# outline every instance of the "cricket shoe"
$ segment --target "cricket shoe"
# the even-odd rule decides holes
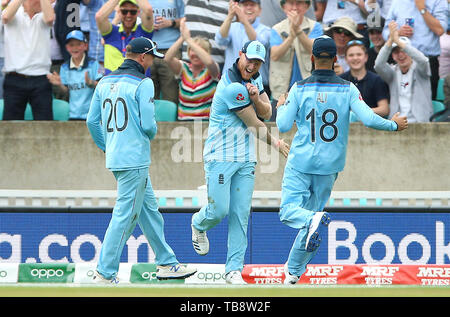
[[[227,284],[242,285],[243,285],[247,284],[243,279],[240,271],[234,270],[236,271],[231,271],[226,274],[225,279]]]
[[[119,284],[119,279],[116,277],[109,279],[104,278],[98,271],[95,271],[93,278],[93,282],[96,284],[112,285],[116,285]]]
[[[183,265],[177,264],[173,265],[163,266],[157,266],[157,269],[156,276],[158,280],[177,279],[184,279],[189,277],[193,275],[197,272],[197,269],[191,268],[189,268]]]
[[[296,284],[298,282],[299,278],[298,276],[292,275],[289,272],[288,267],[288,263],[286,262],[284,266],[285,279],[284,280],[283,284]]]
[[[205,231],[200,231],[196,229],[193,225],[191,220],[192,236],[192,241],[193,247],[197,254],[202,255],[206,255],[209,251],[209,241],[208,239]],[[192,217],[193,218],[195,214],[195,212]]]
[[[308,234],[306,240],[306,244],[305,242],[307,252],[312,252],[316,250],[320,246],[321,240],[321,235],[322,231],[330,222],[331,218],[327,212],[316,212],[313,217],[309,227]]]

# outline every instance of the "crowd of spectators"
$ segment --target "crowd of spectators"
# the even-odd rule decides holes
[[[326,33],[336,42],[338,59],[334,67],[336,74],[354,83],[360,91],[363,98],[373,111],[388,119],[397,112],[407,116],[409,122],[428,122],[435,112],[434,101],[441,101],[448,109],[450,96],[441,97],[438,91],[447,92],[450,88],[450,0],[213,0],[1,0],[2,15],[0,29],[0,98],[4,103],[3,120],[23,120],[26,107],[30,104],[34,120],[52,120],[52,99],[66,99],[70,106],[70,119],[83,120],[89,108],[89,97],[101,77],[116,69],[123,61],[127,43],[137,36],[151,37],[166,56],[153,65],[146,74],[154,80],[156,99],[172,100],[178,107],[178,120],[207,120],[217,82],[237,60],[239,51],[247,41],[256,39],[266,47],[266,62],[260,71],[266,93],[271,99],[274,111],[271,120],[275,120],[277,99],[296,82],[309,76],[313,70],[310,58],[313,40]]]

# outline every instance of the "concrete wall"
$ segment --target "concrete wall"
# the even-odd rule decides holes
[[[116,183],[111,173],[105,168],[104,155],[94,144],[84,122],[16,122],[0,121],[0,189],[57,189],[64,190],[115,189]],[[419,191],[450,190],[450,175],[449,170],[450,154],[450,124],[442,123],[411,124],[408,130],[398,133],[371,130],[357,123],[351,125],[346,168],[339,176],[334,191]],[[205,183],[202,159],[202,141],[206,134],[207,124],[160,122],[158,135],[152,143],[152,162],[150,170],[153,187],[158,190],[171,189],[195,189]],[[285,160],[259,142],[257,150],[260,161],[257,167],[255,190],[280,190]],[[292,131],[281,136],[290,142],[296,131]],[[277,131],[273,124],[269,124],[273,131]]]

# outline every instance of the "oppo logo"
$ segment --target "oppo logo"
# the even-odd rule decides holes
[[[141,274],[141,277],[145,280],[155,280],[156,278],[156,272],[150,272],[146,271]]]
[[[48,279],[54,277],[60,277],[64,276],[64,271],[61,269],[34,269],[30,272],[33,277],[42,278],[46,278]]]

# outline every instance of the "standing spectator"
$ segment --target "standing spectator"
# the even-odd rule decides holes
[[[439,78],[445,78],[446,76],[450,74],[450,0],[449,3],[449,7],[448,24],[446,33],[444,34],[440,37],[441,53],[439,59]]]
[[[151,159],[151,143],[157,132],[154,110],[154,92],[152,80],[145,75],[145,69],[149,67],[155,58],[163,58],[164,54],[158,53],[156,44],[146,37],[140,37],[130,41],[126,48],[126,58],[117,70],[101,79],[94,92],[86,123],[96,145],[105,152],[106,166],[113,174],[117,182],[117,198],[109,225],[104,237],[96,270],[93,279],[97,284],[115,284],[119,282],[117,278],[121,255],[126,243],[138,223],[156,256],[155,261],[157,265],[156,279],[184,279],[194,274],[197,270],[180,265],[172,249],[166,242],[164,232],[164,220],[158,208],[149,173],[149,167]],[[120,107],[125,111],[116,110]]]
[[[378,10],[381,17],[385,19],[388,15],[391,5],[391,3],[395,0],[365,0],[366,10],[370,15],[374,10]]]
[[[435,99],[439,77],[439,62],[438,57],[441,52],[439,39],[446,31],[448,22],[447,18],[448,8],[448,4],[446,0],[405,0],[401,1],[393,1],[386,22],[387,25],[392,21],[396,21],[400,27],[398,35],[409,38],[412,46],[424,54],[429,60],[431,71],[431,82],[432,98]],[[383,35],[385,39],[389,37],[389,27],[385,25]]]
[[[353,83],[358,88],[365,103],[377,114],[382,117],[387,117],[389,113],[389,89],[386,83],[382,80],[380,76],[366,69],[366,63],[368,59],[367,49],[362,41],[358,40],[353,40],[348,43],[346,51],[346,61],[350,68],[350,70],[340,75],[340,77]]]
[[[51,64],[50,45],[50,32],[56,15],[49,0],[12,0],[2,12],[2,21],[4,25],[5,40],[4,45],[5,51],[4,107],[4,120],[23,120],[27,103],[31,105],[34,120],[53,120],[52,101],[52,87],[46,76],[50,69]]]
[[[276,24],[280,22],[286,18],[286,15],[282,8],[281,3],[280,5],[281,0],[261,0],[261,9],[262,9],[260,17],[261,17],[261,23],[269,27],[271,27]],[[315,11],[314,13],[313,5],[310,5],[308,10],[305,14],[305,16],[313,20],[316,20]],[[311,0],[311,4],[315,1]]]
[[[256,40],[263,44],[267,52],[266,61],[269,61],[269,46],[271,29],[260,23],[260,19],[261,9],[260,0],[240,0],[239,3],[230,0],[227,18],[223,22],[215,36],[215,41],[220,45],[226,47],[225,54],[225,60],[224,69],[229,69],[234,63],[238,57],[240,50],[246,42]],[[260,74],[262,77],[264,88],[270,99],[269,76],[269,62],[263,64],[260,70]],[[232,21],[236,18],[236,22]]]
[[[350,40],[358,39],[362,39],[364,37],[357,32],[357,26],[354,20],[349,17],[341,17],[334,22],[327,30],[326,28],[326,33],[332,37],[336,44],[337,50],[337,61],[333,68],[338,76],[339,75],[349,70],[349,67],[346,62],[345,57],[345,52],[347,44]]]
[[[244,259],[247,246],[247,231],[254,185],[256,157],[253,133],[256,133],[258,138],[271,145],[286,157],[289,147],[283,140],[278,140],[271,136],[266,126],[258,117],[269,119],[271,115],[271,107],[269,99],[264,91],[261,78],[258,71],[266,56],[263,44],[257,41],[249,41],[243,47],[235,64],[221,77],[214,98],[209,123],[208,136],[205,142],[204,151],[205,172],[208,185],[208,204],[201,208],[199,212],[193,214],[191,225],[192,231],[192,243],[195,251],[200,255],[206,255],[209,251],[209,242],[206,232],[214,227],[228,215],[228,229],[227,257],[225,267],[225,279],[227,284],[246,284],[241,274],[244,264]]]
[[[384,46],[385,42],[382,32],[384,25],[385,20],[381,17],[380,25],[374,25],[368,26],[369,39],[373,45],[368,49],[368,60],[366,64],[366,69],[372,72],[375,72],[374,66],[376,58],[380,50]],[[395,63],[391,56],[389,56],[388,63],[393,64]]]
[[[181,18],[180,25],[181,37],[175,42],[165,55],[164,60],[180,80],[179,89],[178,120],[208,119],[211,105],[220,75],[219,65],[211,58],[211,43],[206,39],[198,36],[194,38],[191,37],[190,32],[185,23],[185,18]],[[189,62],[183,61],[177,56],[183,42],[188,43],[188,50]]]
[[[375,62],[375,69],[382,79],[389,85],[390,95],[390,109],[389,118],[398,112],[407,117],[409,122],[428,122],[433,112],[431,93],[430,80],[431,73],[428,58],[421,52],[412,45],[408,37],[399,37],[398,25],[395,21],[391,21],[388,26],[390,31],[388,39],[379,54]],[[387,63],[388,57],[391,52],[393,58],[397,64],[391,65]]]
[[[81,30],[74,30],[67,35],[65,47],[71,56],[70,60],[61,65],[60,74],[55,72],[47,75],[50,82],[64,91],[69,94],[69,120],[86,120],[90,104],[96,84],[102,76],[102,71],[97,61],[89,59],[86,53],[88,46],[87,39]]]
[[[165,54],[180,36],[180,29],[179,31],[180,20],[184,15],[184,0],[149,0],[150,4],[152,5],[154,17],[154,29],[153,40],[158,44],[158,48],[161,53]],[[171,101],[178,105],[178,83],[173,72],[166,62],[160,59],[156,59],[151,67],[151,75],[155,88],[155,99],[163,99]],[[181,59],[181,48],[177,53],[177,57]]]
[[[104,47],[102,43],[102,37],[97,25],[95,16],[96,14],[104,4],[104,0],[83,0],[83,4],[88,7],[87,8],[89,20],[89,42],[88,57],[99,62],[100,66],[104,69]],[[114,10],[108,18],[109,21],[112,21],[114,17]]]
[[[104,63],[105,75],[117,69],[123,61],[126,53],[126,47],[132,39],[143,36],[151,39],[153,35],[153,14],[152,7],[147,0],[108,0],[100,9],[95,16],[98,28],[104,40],[105,44]],[[109,20],[109,16],[113,13],[118,4],[120,9],[116,12],[120,16],[121,26],[115,25]],[[137,23],[139,12],[141,15],[141,23]],[[150,78],[150,67],[146,74]]]
[[[74,30],[81,30],[80,7],[81,0],[56,0],[54,7],[55,16],[56,16],[54,24],[54,34],[60,48],[62,56],[64,61],[68,61],[70,59],[70,55],[67,51],[65,45],[66,38],[67,34]]]
[[[217,44],[214,39],[216,34],[226,17],[228,12],[229,0],[216,0],[212,1],[208,0],[186,0],[185,5],[185,9],[186,25],[190,31],[192,37],[201,36],[208,39],[211,43],[212,47],[211,54],[212,57],[219,65],[221,71],[223,67],[225,58],[224,55],[225,48]],[[185,42],[182,49],[182,59],[188,59],[187,52],[187,47]]]
[[[273,26],[270,38],[270,56],[271,60],[270,71],[270,86],[272,93],[272,122],[276,117],[276,105],[277,101],[281,95],[287,92],[294,83],[311,75],[311,52],[313,39],[324,34],[321,25],[317,22],[304,16],[308,9],[311,5],[311,1],[295,0],[281,0],[280,5],[288,18]]]
[[[369,47],[369,42],[367,30],[367,19],[368,13],[366,9],[365,2],[364,0],[316,0],[317,7],[318,9],[316,13],[317,20],[322,22],[326,26],[330,26],[343,16],[349,17],[356,23],[355,27],[355,31],[363,35],[364,41],[366,46]]]
[[[336,53],[336,45],[329,36],[321,36],[314,41],[312,52],[312,61],[315,65],[315,69],[310,77],[296,84],[290,89],[286,102],[282,96],[279,101],[279,106],[276,122],[281,133],[290,132],[295,122],[297,130],[291,146],[282,181],[281,203],[279,215],[281,222],[298,231],[285,264],[285,277],[284,284],[296,284],[301,276],[306,270],[306,266],[317,253],[325,227],[330,223],[329,214],[323,210],[329,198],[338,175],[344,168],[345,164],[349,129],[349,112],[354,110],[365,126],[385,131],[400,131],[406,128],[408,124],[406,118],[395,115],[392,121],[383,119],[370,110],[362,99],[359,91],[353,84],[338,77],[332,69]]]

